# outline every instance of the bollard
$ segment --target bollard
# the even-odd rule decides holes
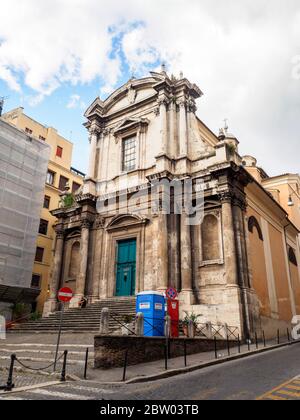
[[[5,386],[5,391],[8,392],[12,391],[13,387],[14,389],[13,379],[13,375],[14,365],[16,360],[16,356],[17,355],[13,354],[11,356],[11,361],[10,365],[8,378],[6,388]]]
[[[207,322],[206,324],[207,336],[208,339],[212,339],[213,337],[213,329],[212,324],[211,322]]]
[[[127,365],[128,363],[128,348],[125,353],[124,363],[123,376],[123,382],[127,381],[126,380]]]
[[[251,350],[251,341],[249,337],[247,341],[248,347],[248,352],[252,351]]]
[[[215,355],[215,359],[218,359],[217,346],[217,339],[218,338],[214,337],[214,343]]]
[[[259,347],[258,344],[258,339],[257,332],[255,332],[255,337],[256,347],[257,351]]]
[[[109,334],[109,309],[107,308],[103,308],[101,312],[100,325],[100,333],[101,335],[105,335]]]
[[[168,370],[168,347],[167,342],[164,347],[165,359],[165,370]]]
[[[277,340],[279,346],[280,344],[280,331],[278,328],[277,335]]]
[[[263,340],[264,346],[266,349],[266,342],[265,333],[263,330]]]
[[[138,313],[136,317],[135,324],[135,332],[137,336],[143,337],[144,335],[144,314],[142,313]]]
[[[85,363],[84,376],[85,381],[87,378],[87,372],[88,364],[89,352],[89,348],[87,348],[86,351]]]
[[[287,336],[288,342],[291,342],[290,336],[290,332],[288,327],[287,330]]]
[[[241,346],[240,335],[238,335],[238,353],[241,354]]]
[[[195,338],[195,323],[191,320],[190,319],[188,326],[188,334],[189,338]]]
[[[187,366],[187,344],[185,339],[184,341],[184,362],[186,368]]]
[[[60,380],[61,382],[65,382],[66,380],[66,374],[67,360],[68,352],[67,350],[65,351],[64,352],[63,365],[61,374],[61,378]]]

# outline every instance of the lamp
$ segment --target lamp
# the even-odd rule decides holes
[[[289,207],[293,207],[294,206],[294,202],[291,195],[289,195],[288,204]]]

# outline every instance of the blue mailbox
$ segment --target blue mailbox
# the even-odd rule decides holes
[[[164,329],[165,307],[165,298],[163,294],[156,292],[144,292],[137,295],[137,304],[136,309],[137,313],[143,313],[144,317],[144,336],[149,337],[159,337],[164,336]]]

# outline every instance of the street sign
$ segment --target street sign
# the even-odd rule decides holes
[[[167,298],[172,299],[176,299],[178,297],[178,293],[176,289],[172,287],[171,287],[167,289],[166,294]]]
[[[65,287],[67,288],[62,288],[58,293],[58,298],[60,301],[65,303],[70,302],[73,297],[73,291],[69,288]]]

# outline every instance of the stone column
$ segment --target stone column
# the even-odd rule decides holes
[[[179,153],[180,157],[186,157],[188,153],[188,148],[187,127],[187,117],[186,106],[186,102],[184,99],[179,102],[180,113],[179,122]]]
[[[57,310],[57,306],[58,302],[57,297],[60,286],[61,278],[63,257],[64,247],[64,231],[57,228],[56,233],[56,242],[55,251],[52,268],[50,283],[50,296],[45,304],[43,314],[44,316],[48,316]]]
[[[161,126],[161,154],[164,155],[168,154],[167,133],[167,102],[166,98],[163,97],[159,99],[160,120]]]
[[[96,302],[100,300],[100,280],[101,266],[103,255],[103,239],[104,221],[99,218],[96,222],[95,229],[96,227],[95,238],[94,251],[93,268],[92,272],[93,277],[92,286],[92,292],[91,299],[92,303]]]
[[[222,204],[222,216],[223,230],[224,252],[224,256],[225,266],[227,277],[227,284],[238,285],[239,281],[238,282],[237,261],[236,248],[234,230],[233,216],[232,205],[232,198],[230,193],[226,193],[220,196]]]
[[[189,223],[189,219],[186,213],[182,213],[181,218],[181,236],[180,240],[181,248],[181,284],[182,288],[181,293],[181,299],[185,301],[183,302],[188,305],[193,305],[193,296],[192,273],[192,258],[191,235],[191,227]]]
[[[168,234],[167,219],[167,215],[160,213],[157,219],[158,223],[158,228],[157,232],[158,238],[157,263],[157,269],[158,267],[157,274],[158,278],[157,279],[157,289],[162,292],[166,291],[169,286],[168,269]]]
[[[70,305],[71,308],[77,307],[82,297],[85,296],[85,292],[87,272],[88,256],[89,247],[90,229],[91,225],[88,220],[84,220],[82,224],[81,233],[81,237],[80,260],[80,266],[78,275],[76,281],[76,293],[71,302]]]
[[[95,177],[95,173],[96,167],[95,169],[96,157],[96,153],[98,138],[99,132],[99,128],[93,125],[92,126],[90,130],[90,144],[89,161],[87,177],[89,179],[94,179]]]

